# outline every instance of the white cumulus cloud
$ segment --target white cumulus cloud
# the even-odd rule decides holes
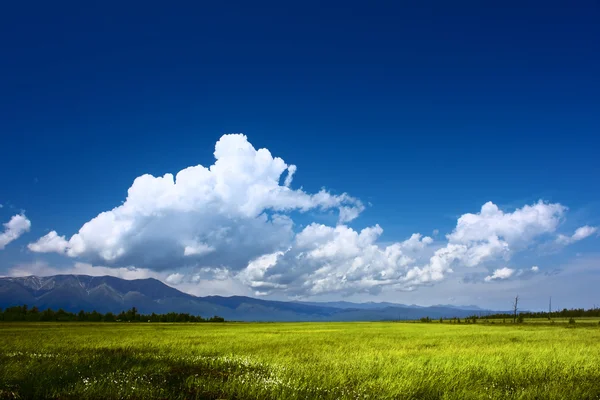
[[[53,231],[28,246],[31,251],[42,253],[55,252],[87,262],[78,269],[102,268],[113,274],[153,276],[194,294],[199,286],[202,294],[209,283],[224,291],[251,292],[257,295],[275,294],[294,297],[316,296],[331,293],[350,295],[358,293],[377,293],[385,289],[409,291],[424,285],[432,285],[443,280],[457,269],[482,266],[493,272],[484,279],[489,281],[532,276],[538,270],[503,268],[515,253],[526,249],[543,240],[553,241],[568,208],[560,204],[540,201],[511,211],[502,210],[492,202],[485,203],[478,212],[460,215],[454,229],[444,237],[435,229],[436,240],[416,232],[403,241],[381,242],[383,228],[378,224],[360,229],[347,225],[364,211],[363,202],[345,193],[335,195],[324,189],[314,193],[291,187],[298,168],[275,157],[266,149],[255,149],[244,135],[223,135],[215,145],[215,163],[208,167],[198,165],[158,177],[143,175],[135,179],[124,202],[111,210],[102,212],[82,226],[78,232],[67,238]],[[333,226],[310,221],[301,229],[292,219],[299,211],[309,217],[319,213],[327,214],[337,212],[338,220]],[[596,228],[586,226],[578,229],[568,240],[579,240],[594,233]]]
[[[495,280],[502,280],[510,278],[515,272],[515,270],[510,268],[504,267],[505,268],[497,269],[495,270],[492,275],[486,277],[484,281],[489,282]]]
[[[415,234],[405,241],[391,244],[387,246],[379,246],[376,242],[384,230],[378,225],[357,231],[345,225],[333,227],[313,223],[298,233],[288,250],[270,254],[256,259],[238,274],[238,278],[255,290],[257,294],[265,294],[280,291],[296,296],[315,295],[333,292],[348,294],[359,292],[375,293],[386,286],[392,286],[402,289],[408,288],[412,285],[441,279],[443,275],[438,273],[432,268],[417,271],[410,267],[419,259],[419,252],[432,242],[431,238]]]
[[[28,248],[32,251],[37,252],[52,252],[61,253],[65,251],[68,246],[68,242],[64,236],[59,236],[55,231],[51,231],[46,235],[39,239],[37,242],[28,244]]]
[[[458,219],[456,228],[451,234],[447,235],[448,240],[453,243],[474,244],[499,240],[510,246],[525,244],[541,234],[554,232],[559,224],[567,208],[557,203],[547,203],[540,201],[532,205],[527,205],[510,213],[506,213],[501,210],[493,202],[488,202],[483,205],[479,213],[475,214],[468,213],[463,215]]]
[[[30,230],[31,226],[30,220],[23,214],[19,214],[12,216],[8,222],[3,224],[4,228],[4,231],[0,233],[0,250],[4,249],[8,244],[17,239],[22,235]]]
[[[470,213],[465,214],[460,217],[454,230],[446,236],[448,240],[448,246],[455,245],[452,251],[461,253],[457,259],[466,267],[474,267],[488,261],[500,258],[506,260],[516,251],[523,250],[532,244],[537,238],[555,231],[563,218],[567,208],[557,203],[547,203],[540,201],[532,205],[526,205],[511,212],[505,212],[501,210],[493,202],[488,202],[483,205],[479,213],[474,214]]]
[[[83,225],[79,231],[68,239],[53,231],[28,247],[34,252],[56,252],[112,266],[142,265],[152,269],[164,269],[196,263],[215,266],[226,265],[233,268],[246,267],[248,260],[286,247],[293,236],[293,223],[287,214],[292,211],[326,210],[338,209],[340,223],[345,223],[357,217],[364,208],[360,201],[346,194],[335,195],[323,190],[313,194],[290,188],[296,167],[285,163],[281,158],[272,156],[267,149],[256,150],[243,134],[223,135],[216,144],[214,154],[216,161],[209,168],[199,165],[186,168],[175,175],[169,174],[159,177],[144,175],[135,179],[123,204],[111,210],[103,212]],[[280,183],[282,175],[287,172],[284,183]]]

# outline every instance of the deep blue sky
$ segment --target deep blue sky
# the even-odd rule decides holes
[[[542,199],[570,207],[569,227],[600,223],[599,149],[600,111],[600,6],[597,1],[560,2],[361,2],[262,3],[206,2],[175,6],[150,2],[4,3],[0,8],[0,128],[2,156],[0,160],[0,214],[4,222],[17,210],[23,209],[32,223],[30,241],[53,229],[69,236],[97,214],[120,204],[134,178],[144,173],[159,175],[196,164],[211,165],[214,144],[223,133],[244,132],[256,147],[264,147],[299,168],[294,182],[313,192],[324,186],[336,193],[346,192],[372,204],[355,223],[360,227],[379,223],[385,229],[383,240],[398,240],[413,232],[450,231],[461,213],[476,212],[488,199],[508,210]],[[0,257],[13,260],[21,250],[7,248]]]

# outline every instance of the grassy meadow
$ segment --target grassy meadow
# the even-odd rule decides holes
[[[570,326],[566,321],[554,323],[496,324],[405,323],[391,322],[357,323],[217,323],[191,324],[125,323],[0,323],[0,398],[129,399],[426,399],[600,399],[600,326],[597,320],[586,320]]]

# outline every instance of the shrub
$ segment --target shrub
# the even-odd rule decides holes
[[[569,322],[567,322],[571,325],[575,324],[576,322],[574,318],[572,316],[570,319],[569,317]]]

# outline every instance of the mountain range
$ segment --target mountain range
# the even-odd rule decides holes
[[[80,310],[117,313],[135,306],[142,313],[157,313],[180,312],[208,317],[218,315],[230,321],[367,321],[416,319],[427,316],[434,319],[457,317],[462,318],[475,314],[483,315],[492,312],[475,306],[440,305],[428,307],[382,302],[355,303],[342,301],[334,302],[292,302],[265,300],[242,296],[209,296],[199,297],[184,293],[155,279],[126,280],[110,276],[95,277],[84,275],[57,275],[43,277],[33,276],[0,278],[0,308],[26,304],[31,307],[60,309],[76,313]]]

